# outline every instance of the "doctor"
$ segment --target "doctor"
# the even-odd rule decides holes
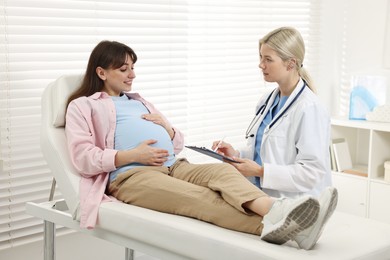
[[[212,148],[215,149],[218,145],[218,152],[234,158],[240,163],[230,163],[256,185],[272,196],[293,198],[307,194],[318,196],[327,186],[331,186],[331,177],[329,151],[330,137],[330,119],[327,111],[321,104],[314,91],[314,85],[303,65],[305,50],[304,42],[300,34],[296,29],[288,27],[282,27],[267,34],[259,43],[260,53],[260,62],[259,66],[266,82],[276,82],[279,86],[261,99],[256,108],[255,115],[246,132],[247,148],[240,150],[235,150],[229,143],[215,141]]]
[[[265,81],[270,82],[275,82],[279,85],[268,95],[262,98],[256,108],[255,115],[246,132],[246,136],[248,143],[246,148],[240,151],[236,150],[228,143],[217,141],[213,143],[212,149],[218,148],[218,152],[234,158],[238,163],[230,163],[242,174],[250,179],[259,187],[272,196],[295,198],[308,194],[319,197],[320,208],[319,217],[313,226],[296,234],[293,239],[302,249],[312,249],[319,238],[325,224],[329,219],[336,208],[338,195],[337,190],[331,186],[331,177],[329,151],[330,137],[330,119],[326,110],[321,104],[314,92],[314,85],[303,65],[305,50],[304,42],[300,34],[295,28],[283,27],[270,32],[259,42],[260,54],[260,65]]]

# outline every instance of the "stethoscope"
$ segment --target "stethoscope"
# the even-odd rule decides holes
[[[266,100],[264,104],[258,109],[254,117],[248,127],[246,131],[246,135],[245,138],[247,139],[250,137],[254,137],[254,134],[249,134],[257,123],[260,118],[263,114],[266,108],[271,97],[276,89],[274,89],[269,95]],[[269,129],[280,119],[291,106],[298,98],[300,96],[304,89],[307,85],[305,81],[303,81],[304,85],[293,99],[289,105],[273,120],[269,126]]]

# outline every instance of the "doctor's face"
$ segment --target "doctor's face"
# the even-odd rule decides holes
[[[274,50],[270,48],[267,44],[262,44],[260,50],[260,62],[259,67],[262,71],[263,75],[265,81],[270,82],[281,82],[288,75],[287,64],[287,63],[280,58]]]

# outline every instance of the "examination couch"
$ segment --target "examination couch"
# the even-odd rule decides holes
[[[80,75],[70,75],[59,78],[45,89],[42,98],[42,120],[41,143],[43,154],[56,182],[53,187],[58,186],[64,199],[39,203],[27,202],[26,207],[28,213],[44,221],[44,252],[45,260],[55,260],[55,229],[56,225],[64,226],[71,229],[115,243],[124,247],[126,260],[133,259],[134,251],[138,251],[157,258],[170,260],[179,259],[242,260],[261,259],[325,259],[365,259],[369,260],[390,259],[390,225],[372,220],[358,217],[336,211],[325,228],[322,235],[313,250],[306,251],[298,248],[295,242],[290,241],[283,245],[275,245],[262,241],[259,236],[252,235],[233,231],[190,218],[167,214],[118,202],[112,202],[102,203],[99,209],[98,222],[95,229],[90,230],[80,229],[76,214],[79,204],[79,183],[80,177],[72,166],[67,150],[64,126],[65,103],[68,96],[78,85],[80,81]]]

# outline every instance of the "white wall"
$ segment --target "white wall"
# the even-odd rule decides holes
[[[322,31],[320,58],[322,62],[319,68],[319,73],[315,79],[318,86],[318,93],[333,115],[337,109],[338,104],[337,100],[338,92],[341,82],[341,63],[344,50],[348,63],[349,69],[353,72],[377,73],[386,76],[390,86],[390,69],[384,69],[383,63],[386,22],[386,13],[389,0],[323,0]],[[124,248],[96,239],[81,234],[73,234],[58,238],[57,244],[57,260],[68,259],[93,259],[97,260],[104,259],[124,259]],[[0,259],[23,259],[38,260],[43,259],[42,242],[0,251]],[[346,25],[346,43],[347,49],[343,50],[343,29]],[[390,104],[390,90],[388,86],[387,100]],[[148,259],[144,256],[140,256],[136,259]],[[348,10],[344,13],[346,6]]]
[[[317,87],[318,95],[328,107],[330,112],[333,112],[333,109],[336,105],[334,97],[337,96],[337,92],[340,81],[341,74],[340,73],[340,63],[342,40],[343,35],[340,26],[343,22],[343,3],[347,0],[327,0],[322,2],[321,26],[320,53],[319,59],[321,62],[319,68],[319,72],[318,76],[315,80]]]
[[[387,77],[387,103],[390,104],[390,69],[386,69],[384,65],[385,34],[386,28],[389,0],[379,0],[375,1],[365,0],[328,0],[323,2],[324,13],[322,15],[322,34],[320,60],[322,61],[319,76],[316,80],[319,86],[319,94],[321,98],[329,107],[333,115],[337,114],[339,93],[341,82],[342,61],[345,59],[346,70],[352,74],[358,74],[381,75]],[[345,28],[345,36],[342,35]],[[345,49],[341,48],[344,44]]]

